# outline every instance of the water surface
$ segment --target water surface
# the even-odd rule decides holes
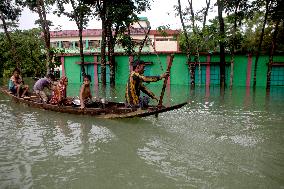
[[[231,91],[227,90],[222,94],[217,86],[209,88],[197,87],[195,91],[190,91],[187,86],[171,86],[171,90],[166,92],[164,102],[169,105],[185,101],[190,103],[178,110],[160,114],[158,118],[153,117],[115,120],[96,119],[88,116],[71,115],[36,109],[14,103],[0,92],[0,188],[46,188],[50,189],[57,188],[81,188],[114,188],[118,189],[151,188],[231,188],[284,188],[284,105],[284,88],[272,88],[270,94],[266,93],[264,89],[259,88],[254,92],[245,88],[236,88]],[[115,91],[108,91],[104,94],[94,91],[94,95],[118,101],[123,101],[124,86],[118,86]],[[76,96],[78,86],[69,85],[69,94]],[[160,88],[152,87],[157,95]]]

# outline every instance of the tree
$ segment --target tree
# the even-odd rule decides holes
[[[194,64],[195,65],[198,64],[199,72],[198,70],[199,78],[202,78],[201,77],[201,69],[199,52],[202,41],[204,41],[204,32],[206,20],[208,12],[210,5],[210,0],[206,0],[206,7],[202,8],[204,9],[200,11],[195,14],[193,9],[193,5],[192,0],[189,1],[189,4],[190,20],[192,24],[191,23],[192,32],[193,30],[193,35],[191,35],[191,38],[194,44],[194,47],[191,47],[191,49],[195,49]],[[202,26],[201,31],[196,23],[196,22],[200,22],[198,21],[202,22]],[[195,71],[193,77],[195,78]],[[197,66],[194,66],[194,71],[195,69],[195,67]],[[203,20],[201,19],[203,16]],[[198,14],[202,13],[201,14],[201,15]],[[200,79],[200,83],[201,81],[201,79]]]
[[[96,5],[98,14],[101,19],[102,23],[102,32],[101,49],[101,79],[102,85],[105,89],[106,83],[106,33],[107,29],[106,18],[106,12],[108,0],[104,1],[97,0],[97,4]]]
[[[246,0],[235,0],[231,1],[224,1],[225,12],[230,14],[227,19],[233,23],[232,36],[230,42],[229,40],[229,44],[231,55],[231,63],[230,82],[230,87],[231,89],[233,85],[234,69],[234,62],[235,52],[237,47],[237,43],[239,38],[239,28],[236,26],[241,26],[241,24],[246,15],[247,15],[251,12],[247,11],[249,10],[248,1]]]
[[[108,0],[103,1],[97,0],[96,8],[96,13],[102,21],[102,30],[101,53],[101,77],[102,85],[105,86],[106,84],[106,61],[105,57],[106,51],[106,46],[108,46],[108,55],[110,70],[110,83],[112,87],[115,83],[115,58],[114,47],[117,42],[121,42],[127,47],[128,53],[134,50],[128,49],[133,47],[130,35],[130,27],[132,23],[138,20],[137,15],[142,12],[149,8],[149,0],[143,0],[145,1],[137,0],[116,0],[112,1]]]
[[[19,0],[15,1],[5,0],[1,0],[0,3],[0,19],[2,22],[2,26],[4,30],[6,36],[9,42],[9,46],[11,46],[12,54],[13,61],[17,68],[20,68],[20,61],[18,56],[16,50],[14,42],[11,37],[9,31],[9,26],[11,26],[15,25],[14,22],[17,21],[17,20],[21,13],[21,6],[22,2]]]
[[[108,47],[108,54],[110,70],[110,82],[111,86],[115,86],[115,58],[114,49],[117,39],[118,35],[124,35],[127,29],[133,21],[137,19],[136,15],[135,17],[135,12],[136,8],[133,1],[129,0],[116,0],[109,4],[108,5],[106,11],[106,18],[107,30],[106,34]]]
[[[83,2],[85,1],[81,0],[57,0],[57,5],[59,10],[57,12],[59,16],[62,14],[67,16],[70,20],[75,21],[76,24],[79,31],[79,46],[80,50],[81,66],[81,70],[83,77],[86,73],[85,74],[84,62],[84,53],[83,51],[84,49],[82,36],[83,30],[86,26],[89,20],[88,18],[91,14],[91,6]],[[67,11],[65,8],[65,7],[67,4],[71,4],[72,5],[72,9],[71,11]]]
[[[222,14],[224,7],[223,0],[217,0],[218,12],[219,26],[220,28],[219,33],[221,38],[219,43],[220,47],[220,81],[221,89],[225,87],[225,63],[226,65],[225,58],[225,27],[224,20]]]
[[[180,0],[178,0],[178,8],[177,6],[178,11],[178,15],[179,15],[183,30],[183,34],[185,38],[186,49],[186,53],[187,61],[188,65],[190,65],[190,73],[191,83],[191,87],[194,87],[195,85],[195,77],[194,79],[195,72],[194,74],[195,70],[195,66],[193,62],[192,64],[191,61],[190,54],[191,56],[190,49],[189,39],[188,35],[187,28],[186,28],[183,16],[184,15],[182,11],[181,4]]]
[[[284,12],[283,10],[284,2],[279,0],[276,0],[272,7],[272,13],[271,20],[274,24],[272,25],[276,25],[274,27],[273,37],[271,42],[271,46],[269,56],[269,61],[267,73],[267,83],[266,88],[269,89],[270,89],[271,79],[271,74],[272,68],[273,58],[276,48],[277,43],[276,42],[279,30],[279,26],[282,21],[283,24],[284,16]]]
[[[47,75],[50,71],[50,63],[51,59],[50,50],[50,31],[51,21],[48,21],[46,16],[47,14],[47,10],[49,6],[54,4],[55,2],[55,0],[25,0],[25,5],[32,11],[36,12],[39,16],[39,20],[38,22],[42,30],[45,44],[46,58],[46,73]]]
[[[15,44],[16,51],[18,56],[21,57],[21,69],[23,76],[36,77],[40,77],[44,75],[46,70],[45,69],[45,62],[46,56],[43,51],[44,42],[41,36],[41,31],[38,29],[32,29],[30,30],[26,30],[22,31],[20,30],[16,30],[10,34],[16,43]],[[1,72],[1,76],[10,77],[12,73],[12,71],[15,67],[11,58],[9,58],[13,56],[13,52],[10,50],[9,41],[4,35],[0,33],[0,50]]]
[[[208,12],[210,7],[210,0],[206,0],[206,6],[204,7],[200,10],[195,12],[193,6],[193,2],[194,1],[190,0],[188,2],[188,6],[183,10],[181,9],[181,5],[179,0],[177,5],[176,8],[179,16],[183,27],[183,34],[179,37],[179,41],[181,49],[187,52],[187,58],[189,53],[189,59],[191,54],[194,54],[194,62],[192,62],[188,61],[189,69],[190,70],[191,86],[194,87],[195,85],[195,76],[196,64],[198,64],[199,62],[199,73],[201,78],[200,64],[200,59],[199,55],[200,49],[208,45],[204,42],[206,37],[207,38],[208,38],[206,25]],[[189,21],[188,25],[186,25],[187,20],[188,21]]]
[[[261,31],[261,35],[260,36],[257,50],[256,55],[254,69],[253,86],[254,89],[256,86],[256,77],[258,61],[260,53],[263,40],[264,36],[265,27],[267,22],[268,15],[270,8],[271,4],[271,0],[265,0],[265,13],[262,27]],[[259,1],[256,1],[255,3],[257,6],[255,7],[259,7]]]

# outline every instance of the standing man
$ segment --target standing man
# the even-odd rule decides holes
[[[160,76],[145,76],[143,75],[145,66],[145,62],[142,60],[135,60],[133,63],[133,71],[130,73],[128,81],[126,88],[125,99],[126,97],[126,105],[130,107],[134,107],[147,108],[148,106],[149,101],[149,97],[158,101],[159,101],[155,94],[149,90],[144,86],[142,82],[156,82],[162,79],[167,77],[169,73],[165,73]],[[140,91],[141,91],[149,96],[146,96],[140,97]]]

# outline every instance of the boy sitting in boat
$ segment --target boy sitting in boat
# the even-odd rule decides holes
[[[49,103],[55,105],[70,105],[72,104],[72,100],[68,98],[67,98],[66,94],[68,82],[68,78],[66,76],[62,76],[57,85],[53,88],[52,95],[50,100]]]
[[[33,89],[36,94],[41,100],[43,103],[47,103],[48,102],[48,98],[44,91],[45,88],[49,88],[47,89],[51,90],[52,84],[52,83],[54,80],[54,75],[52,74],[48,74],[47,76],[38,80],[34,85]]]
[[[125,96],[126,100],[126,105],[129,107],[134,107],[147,108],[148,106],[149,100],[149,95],[152,99],[159,101],[155,94],[149,90],[144,86],[142,82],[156,82],[162,79],[162,78],[166,78],[168,74],[167,72],[163,74],[160,76],[145,76],[143,75],[144,71],[145,63],[143,60],[135,60],[133,63],[133,70],[129,76],[128,82],[127,84]],[[146,96],[140,97],[140,91],[148,95]]]
[[[27,94],[29,87],[28,85],[24,85],[24,83],[21,76],[20,75],[20,70],[17,68],[16,67],[13,71],[13,74],[9,81],[9,86],[8,86],[10,91],[18,97],[23,97]]]
[[[83,81],[84,80],[80,90],[80,95],[79,93],[80,101],[80,108],[83,109],[88,105],[92,103],[92,97],[90,88],[91,76],[89,75],[84,75],[83,77]]]

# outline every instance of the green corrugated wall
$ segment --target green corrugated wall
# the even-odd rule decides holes
[[[116,84],[126,84],[127,80],[128,80],[129,70],[129,57],[127,56],[116,56],[115,60],[117,64],[116,65]]]
[[[186,56],[183,54],[176,54],[174,58],[171,70],[171,79],[170,81],[172,85],[190,85],[190,77],[188,67],[186,63]],[[248,55],[235,55],[233,86],[246,86],[247,75],[248,61]],[[65,73],[68,78],[70,83],[80,83],[80,65],[75,63],[80,61],[79,55],[75,56],[65,56],[64,61]],[[166,71],[167,65],[167,54],[162,54],[158,55],[152,54],[154,55],[142,55],[141,59],[147,62],[153,62],[153,64],[149,65],[150,69],[150,75],[159,75]],[[120,55],[115,57],[116,63],[116,84],[125,85],[127,81],[129,72],[129,57],[125,55]],[[259,58],[257,70],[257,86],[266,86],[266,82],[267,66],[269,60],[269,56],[260,56]],[[210,55],[210,66],[211,74],[220,74],[218,64],[215,63],[219,61],[219,55]],[[230,57],[228,54],[226,57],[227,66],[226,64],[226,83],[228,87],[230,80]],[[255,57],[252,57],[250,77],[250,87],[253,83],[254,67],[255,61]],[[94,62],[94,55],[85,55],[85,62]],[[204,74],[206,74],[206,65],[202,65],[202,84],[205,84],[204,78]],[[284,62],[284,56],[275,56],[273,61],[280,62]],[[94,64],[90,64],[86,66],[89,72],[93,74]],[[201,55],[200,58],[200,62],[207,62],[207,55]],[[217,82],[213,80],[213,75],[211,77],[210,85],[216,84]],[[150,85],[159,85],[163,83],[160,80],[159,82]],[[198,74],[198,63],[196,69],[196,74]],[[193,56],[191,58],[193,61]]]
[[[170,78],[171,80],[171,84],[178,85],[189,85],[190,78],[188,69],[188,65],[186,63],[186,56],[180,54],[176,54],[173,61],[171,70],[171,74]]]
[[[248,56],[242,55],[243,56],[237,55],[234,59],[234,71],[233,86],[235,85],[242,86],[246,86],[247,71],[248,61]]]
[[[64,63],[65,75],[68,77],[69,83],[80,83],[80,74],[81,72],[80,65],[75,63],[80,61],[80,57],[78,56],[68,56],[64,57]]]

